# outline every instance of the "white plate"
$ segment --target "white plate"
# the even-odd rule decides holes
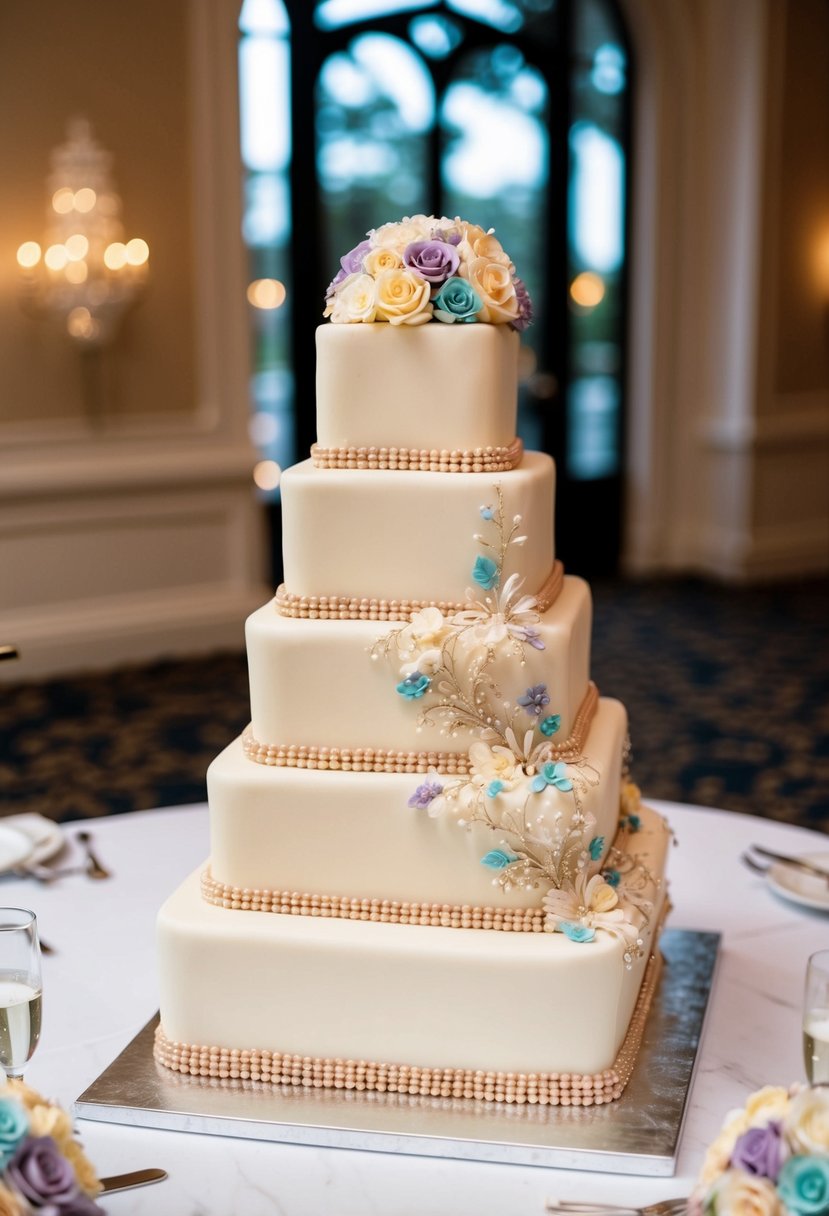
[[[57,823],[37,813],[31,812],[7,817],[2,820],[2,825],[21,833],[29,838],[30,851],[26,859],[27,863],[39,864],[55,856],[65,844],[65,837],[62,829]]]
[[[0,872],[8,870],[31,856],[33,849],[33,842],[31,837],[18,829],[0,823]]]
[[[829,911],[829,882],[784,863],[775,862],[770,866],[766,876],[767,883],[777,894],[790,901],[809,908],[822,911]],[[829,874],[829,852],[801,857],[807,863],[826,869]]]

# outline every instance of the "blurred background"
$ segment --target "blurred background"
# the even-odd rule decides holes
[[[7,0],[0,11],[0,98],[8,118],[0,138],[0,644],[19,657],[0,662],[0,815],[33,810],[62,821],[203,799],[206,764],[248,721],[243,620],[280,582],[280,469],[305,456],[314,438],[314,339],[326,284],[368,227],[419,211],[459,215],[497,231],[535,300],[536,322],[522,337],[519,429],[525,444],[557,459],[556,547],[568,570],[590,578],[595,595],[594,676],[602,692],[622,698],[630,709],[635,774],[646,793],[829,828],[829,12],[824,0],[221,0],[147,0],[131,12],[102,0]]]

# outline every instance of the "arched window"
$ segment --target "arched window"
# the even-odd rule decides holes
[[[524,334],[519,430],[527,445],[552,452],[558,464],[558,551],[571,568],[589,573],[614,567],[620,540],[623,422],[629,101],[629,54],[615,0],[283,0],[245,0],[241,22],[242,99],[247,95],[245,45],[265,38],[278,83],[271,77],[248,119],[275,124],[277,147],[262,170],[246,158],[249,233],[255,276],[276,279],[287,287],[287,303],[257,321],[258,426],[281,444],[282,458],[304,457],[314,439],[314,329],[320,321],[324,291],[342,255],[373,225],[417,211],[457,214],[496,230],[532,292],[537,322]],[[250,240],[271,231],[273,248]]]

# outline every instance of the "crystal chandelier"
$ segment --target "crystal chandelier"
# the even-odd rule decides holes
[[[48,186],[50,199],[43,245],[27,240],[17,251],[17,261],[21,271],[24,307],[38,316],[55,316],[71,339],[86,349],[103,346],[111,340],[127,307],[132,303],[146,280],[149,248],[145,240],[137,237],[125,241],[120,216],[121,203],[111,179],[111,155],[95,142],[88,122],[77,118],[69,124],[67,141],[52,152]]]

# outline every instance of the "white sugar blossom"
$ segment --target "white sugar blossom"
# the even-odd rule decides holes
[[[443,643],[452,630],[450,625],[437,607],[427,607],[416,613],[408,625],[400,631],[397,641],[398,652],[404,661],[400,669],[401,675],[406,676],[417,670],[427,675],[432,675],[441,667]]]
[[[369,274],[355,273],[348,276],[341,284],[329,307],[332,322],[340,323],[373,322],[376,315],[377,303],[376,282]]]
[[[516,756],[508,748],[498,745],[491,746],[483,742],[477,741],[470,744],[469,753],[470,769],[473,781],[479,786],[485,786],[494,781],[500,782],[503,789],[511,789],[515,783],[523,774]]]
[[[534,627],[539,621],[536,597],[527,595],[521,596],[520,591],[524,581],[519,574],[513,574],[507,579],[496,600],[487,602],[473,601],[474,606],[452,616],[452,623],[470,630],[474,640],[483,645],[496,645],[507,638],[536,645],[538,635]],[[467,595],[472,602],[474,593],[470,591]]]
[[[554,930],[564,923],[583,925],[586,929],[603,930],[619,938],[628,945],[637,938],[638,928],[628,918],[629,912],[621,906],[616,890],[597,873],[591,877],[583,871],[576,878],[572,888],[551,889],[544,897],[547,925]]]

